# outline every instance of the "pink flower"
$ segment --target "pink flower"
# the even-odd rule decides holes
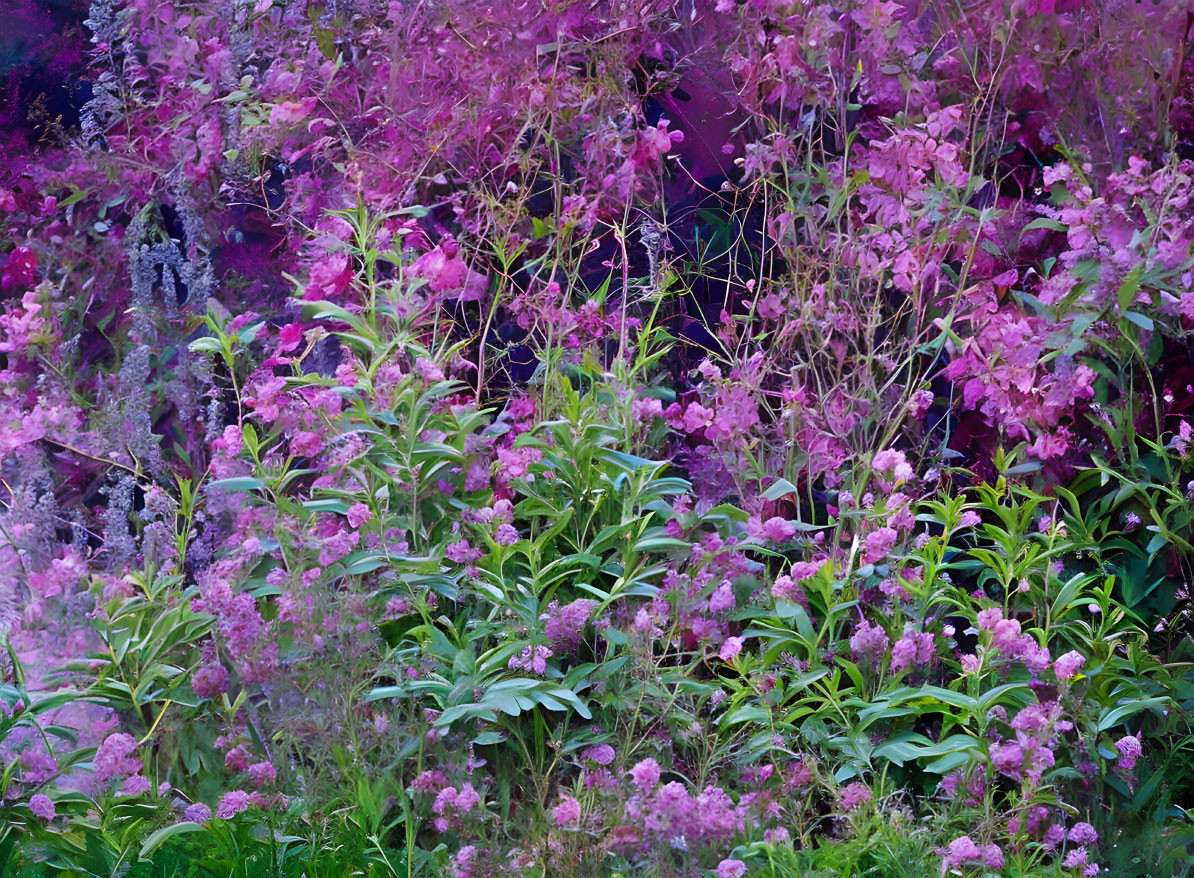
[[[28,804],[33,814],[41,819],[49,821],[53,819],[56,815],[54,802],[45,794],[38,793],[33,795],[30,799]]]
[[[1078,847],[1070,851],[1065,858],[1062,864],[1063,868],[1073,869],[1086,866],[1088,864],[1089,856],[1088,850],[1084,847]]]
[[[1024,756],[1022,748],[1016,743],[1010,743],[1005,745],[995,744],[990,745],[990,756],[992,765],[996,771],[1017,778],[1023,762]]]
[[[869,660],[876,665],[889,645],[890,640],[884,629],[877,625],[873,625],[864,619],[858,623],[850,637],[849,642],[852,654],[856,661]]]
[[[747,868],[746,864],[740,860],[732,859],[724,859],[719,864],[717,868],[717,874],[718,878],[741,878],[746,874]]]
[[[732,585],[729,580],[723,580],[710,598],[709,605],[710,611],[715,613],[731,609],[735,606],[735,597],[733,592]]]
[[[762,533],[767,539],[778,543],[782,543],[791,540],[797,530],[796,526],[785,519],[778,517],[772,517],[762,524]]]
[[[983,849],[983,867],[990,870],[998,871],[1003,869],[1005,863],[1004,854],[998,845],[992,843],[987,845]]]
[[[722,645],[719,653],[719,657],[722,661],[729,662],[741,653],[743,646],[743,639],[740,637],[728,637]]]
[[[579,801],[572,796],[562,795],[560,802],[553,808],[553,819],[557,826],[573,825],[579,823],[581,815],[581,807]]]
[[[246,810],[250,803],[250,794],[240,790],[233,790],[225,793],[218,804],[216,814],[216,818],[227,820]]]
[[[556,600],[548,604],[544,631],[552,646],[565,651],[579,645],[584,630],[597,603],[593,600],[580,598],[562,606]]]
[[[948,851],[944,857],[947,868],[954,868],[978,859],[982,857],[982,849],[968,836],[964,835],[957,838],[949,844]]]
[[[263,761],[250,765],[248,769],[248,774],[255,785],[260,788],[273,783],[276,779],[277,773],[275,767],[269,762]]]
[[[869,801],[873,798],[871,790],[860,782],[854,782],[845,787],[841,792],[841,800],[843,809],[847,811],[851,810],[863,802]]]
[[[977,616],[977,624],[980,629],[987,630],[993,630],[997,624],[1003,619],[1003,612],[1001,608],[993,607],[979,612]]]
[[[714,414],[713,410],[694,402],[689,405],[685,411],[683,419],[683,428],[690,433],[695,433],[713,424]]]
[[[312,266],[309,281],[304,292],[304,298],[320,300],[335,298],[341,295],[348,289],[353,277],[348,256],[342,252],[334,254],[326,254]]]
[[[639,790],[645,793],[653,789],[659,781],[661,776],[661,769],[655,759],[649,757],[639,762],[629,770],[632,781]]]
[[[863,559],[864,564],[875,564],[889,554],[898,539],[898,532],[891,527],[882,527],[867,535],[865,541],[865,551]]]
[[[588,748],[583,752],[582,757],[587,760],[603,766],[611,764],[614,760],[616,755],[615,749],[610,744],[600,744],[592,747]]]
[[[1072,679],[1083,665],[1086,658],[1076,651],[1071,651],[1058,658],[1054,663],[1054,669],[1056,676],[1059,681]]]
[[[359,528],[373,517],[372,512],[365,503],[357,502],[350,507],[347,513],[347,519],[350,526],[355,529]]]
[[[493,538],[495,543],[500,546],[508,546],[513,545],[519,541],[520,537],[518,531],[512,524],[506,523],[501,523],[495,530]]]
[[[93,759],[93,769],[96,780],[103,781],[113,778],[125,778],[141,770],[142,766],[141,760],[132,756],[137,748],[136,740],[128,733],[115,733],[110,735],[102,742]]]

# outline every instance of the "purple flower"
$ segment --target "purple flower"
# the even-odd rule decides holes
[[[33,795],[30,799],[28,804],[33,814],[42,819],[48,821],[53,819],[56,815],[54,802],[45,794],[38,793]]]
[[[847,811],[851,810],[860,804],[873,798],[872,793],[869,788],[859,782],[854,782],[845,787],[841,792],[842,808]]]
[[[649,757],[639,762],[629,770],[632,781],[637,788],[644,793],[653,789],[659,781],[661,776],[661,769],[655,759]]]
[[[277,773],[275,767],[269,762],[264,761],[250,765],[248,769],[248,773],[255,786],[259,787],[263,787],[273,783],[276,779]]]
[[[974,860],[981,858],[983,854],[982,850],[967,834],[957,838],[950,843],[944,857],[946,868],[955,868]]]
[[[216,814],[216,818],[227,820],[244,811],[249,807],[251,797],[249,793],[239,790],[233,790],[225,793],[218,804]]]
[[[1079,847],[1070,851],[1065,858],[1062,864],[1064,868],[1070,868],[1068,869],[1083,867],[1088,864],[1089,854],[1085,847]]]
[[[990,747],[990,756],[992,765],[996,771],[1014,777],[1018,777],[1024,758],[1024,753],[1019,744],[1013,742],[1002,745],[993,743]]]
[[[723,580],[710,598],[709,603],[709,607],[710,611],[715,613],[731,609],[735,606],[735,597],[733,592],[732,585],[729,580]]]
[[[616,751],[611,745],[603,743],[586,749],[582,754],[583,758],[603,766],[611,764],[614,760],[616,755]]]
[[[993,630],[1000,621],[1003,620],[1003,612],[1001,608],[995,607],[980,611],[977,615],[977,624],[980,629],[987,630]]]
[[[93,768],[96,779],[101,782],[113,778],[125,778],[141,770],[142,766],[141,760],[132,756],[138,747],[135,739],[127,733],[115,733],[110,735],[101,743],[93,759]]]
[[[864,660],[869,660],[876,665],[887,648],[890,641],[888,636],[884,629],[877,625],[873,625],[864,619],[856,626],[849,639],[850,649],[855,660],[860,663]]]
[[[723,859],[719,864],[717,868],[717,874],[718,878],[741,878],[746,874],[747,868],[745,863],[739,860],[733,859]]]
[[[1123,737],[1114,743],[1120,755],[1119,766],[1126,770],[1130,771],[1134,769],[1138,759],[1142,754],[1140,739],[1136,736],[1130,735]]]
[[[553,819],[557,826],[573,825],[579,823],[581,815],[581,807],[579,801],[572,796],[562,795],[560,802],[553,808]]]
[[[583,631],[589,620],[597,602],[589,599],[578,599],[561,606],[556,600],[548,604],[546,622],[544,631],[552,646],[564,650],[571,649],[579,644]]]
[[[506,523],[501,523],[495,530],[493,538],[495,543],[500,546],[509,546],[517,543],[520,538],[518,531],[512,524]]]
[[[994,843],[986,845],[983,849],[983,865],[985,869],[998,871],[1003,869],[1005,861],[1003,851]]]
[[[202,824],[206,822],[211,816],[211,808],[201,802],[197,802],[189,806],[183,811],[182,822],[192,822]]]
[[[118,793],[121,796],[137,796],[148,792],[151,786],[150,782],[144,775],[134,774],[127,778],[122,785]]]
[[[192,688],[196,696],[200,698],[215,698],[227,691],[228,681],[228,672],[221,664],[209,664],[197,670],[192,677]]]
[[[1097,844],[1099,840],[1099,836],[1097,832],[1091,824],[1086,822],[1078,822],[1068,831],[1068,840],[1073,844],[1086,846]]]
[[[358,502],[352,505],[348,510],[347,517],[348,522],[353,529],[357,529],[372,518],[372,512],[366,504]]]
[[[777,543],[782,543],[791,540],[797,530],[796,526],[785,519],[778,517],[773,517],[762,523],[762,532],[765,538]]]

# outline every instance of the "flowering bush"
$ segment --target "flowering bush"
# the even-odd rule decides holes
[[[298,874],[1011,875],[1180,874],[1191,839],[1190,618],[1194,481],[1194,264],[1190,12],[1179,5],[1052,2],[604,2],[580,4],[95,0],[90,6],[13,3],[0,192],[0,635],[0,872],[16,874]]]

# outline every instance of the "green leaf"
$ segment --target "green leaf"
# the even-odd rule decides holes
[[[181,835],[207,831],[204,825],[193,822],[180,822],[162,828],[154,832],[147,838],[140,851],[139,858],[146,859],[168,841],[173,838]]]
[[[216,480],[209,483],[209,487],[213,489],[228,492],[246,492],[260,489],[266,486],[262,480],[253,477],[243,476]]]

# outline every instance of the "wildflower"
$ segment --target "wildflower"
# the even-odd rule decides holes
[[[199,669],[192,675],[192,689],[198,698],[215,698],[227,691],[228,679],[228,672],[221,664],[210,664]]]
[[[946,868],[955,868],[964,864],[982,857],[982,851],[976,843],[966,834],[955,839],[949,844],[947,852],[944,857]]]
[[[611,764],[614,760],[616,755],[615,749],[610,744],[600,744],[588,748],[582,753],[582,757],[586,760],[603,766]]]
[[[121,786],[118,792],[118,796],[137,796],[149,791],[151,786],[150,781],[143,775],[135,774],[128,777]]]
[[[581,805],[573,796],[563,795],[560,801],[553,810],[553,818],[556,825],[561,826],[579,823],[581,815]]]
[[[519,669],[541,675],[546,672],[546,660],[553,655],[552,650],[544,646],[526,646],[521,652],[511,658],[508,663],[509,669]]]
[[[996,771],[1013,777],[1017,777],[1023,763],[1024,755],[1022,748],[1016,743],[1009,743],[1004,745],[992,744],[990,748],[990,757],[992,766]]]
[[[183,822],[192,822],[202,824],[206,822],[211,816],[211,808],[202,803],[194,803],[186,808],[183,812],[182,818]]]
[[[373,517],[372,512],[366,504],[359,502],[352,505],[348,510],[347,515],[347,519],[350,526],[355,529],[359,528]]]
[[[264,761],[250,765],[248,769],[248,774],[255,785],[260,788],[268,785],[272,783],[276,780],[277,773],[275,767],[269,762]]]
[[[1084,822],[1077,822],[1068,832],[1068,841],[1074,844],[1086,846],[1098,843],[1099,839],[1098,833],[1090,823]]]
[[[977,624],[980,629],[985,630],[993,630],[998,623],[1003,619],[1003,610],[997,607],[993,607],[979,612],[977,616]]]
[[[1134,769],[1138,759],[1142,754],[1140,738],[1136,736],[1131,735],[1123,737],[1114,743],[1120,755],[1118,765],[1125,770],[1130,771]]]
[[[888,636],[882,627],[870,624],[865,618],[855,628],[849,640],[851,652],[856,660],[868,659],[877,664],[878,660],[886,650],[890,641]]]
[[[959,523],[961,528],[969,528],[978,526],[981,522],[981,516],[975,510],[966,510],[962,515]]]
[[[654,758],[646,758],[635,765],[629,771],[633,783],[640,791],[645,793],[654,788],[661,778],[661,769]]]
[[[863,558],[863,564],[874,564],[886,556],[894,546],[898,538],[898,532],[890,527],[882,527],[865,536],[865,550]]]
[[[110,735],[102,742],[93,759],[93,770],[97,781],[103,781],[112,778],[125,778],[141,770],[142,766],[141,760],[132,756],[137,746],[135,739],[127,733],[115,733]]]
[[[1062,864],[1063,868],[1078,868],[1086,866],[1089,860],[1089,855],[1088,850],[1084,847],[1079,847],[1070,851],[1064,859]]]
[[[231,790],[224,794],[217,806],[216,817],[225,820],[230,819],[248,808],[250,803],[250,794],[240,790]]]
[[[709,605],[710,612],[720,612],[725,610],[732,609],[735,605],[735,599],[732,586],[729,580],[723,580],[710,598]]]
[[[562,649],[569,649],[579,644],[583,630],[590,618],[596,602],[588,599],[578,599],[561,606],[557,601],[553,601],[548,605],[546,617],[545,633],[553,646]]]
[[[729,637],[724,642],[719,652],[719,657],[722,661],[729,662],[741,653],[743,645],[743,639],[740,637]]]
[[[733,859],[723,859],[719,864],[717,868],[717,874],[718,878],[741,878],[746,874],[747,868],[745,863],[739,860]]]
[[[849,811],[864,802],[869,801],[873,798],[871,790],[863,784],[859,782],[855,782],[846,786],[841,792],[841,800],[843,809]]]
[[[506,523],[502,523],[496,529],[493,537],[496,544],[500,546],[509,546],[517,543],[520,538],[518,531],[512,524]]]
[[[1086,658],[1076,651],[1071,651],[1058,658],[1054,663],[1054,669],[1056,677],[1059,681],[1072,679],[1083,665]]]
[[[41,819],[49,821],[53,819],[56,815],[54,802],[45,794],[38,793],[33,795],[30,799],[28,804],[33,814]]]
[[[1002,870],[1005,862],[1003,853],[999,846],[993,843],[986,845],[983,849],[983,865],[985,869],[997,871]]]

